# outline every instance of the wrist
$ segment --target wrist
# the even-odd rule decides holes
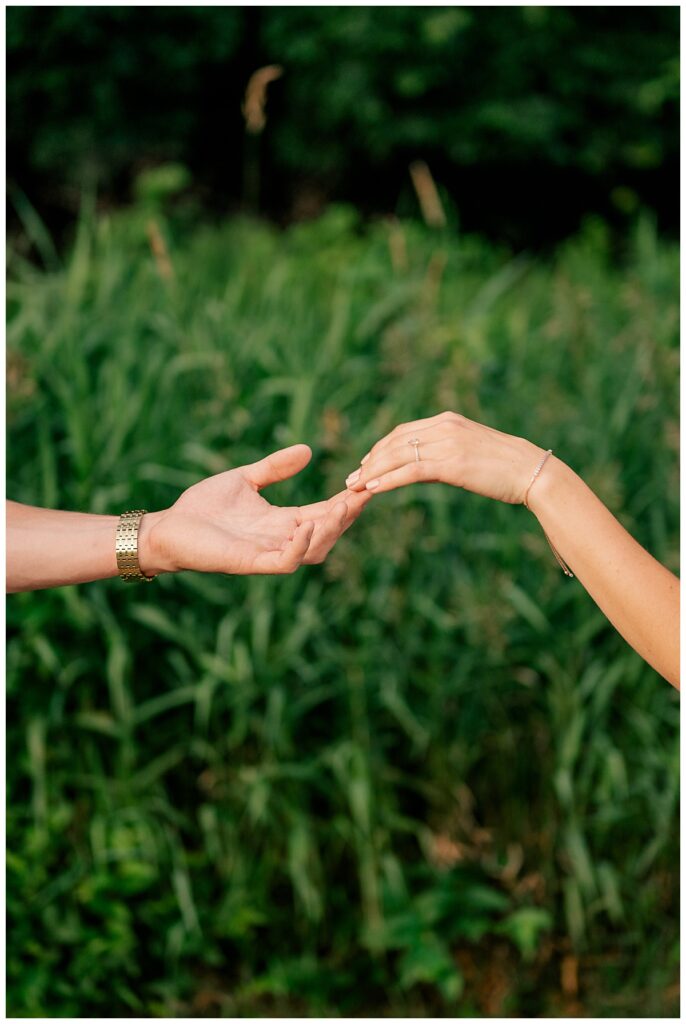
[[[530,511],[539,519],[541,515],[560,496],[572,473],[569,467],[561,460],[554,455],[550,455],[546,461],[541,471],[534,481],[529,491],[527,500]]]
[[[511,501],[515,504],[519,503],[524,504],[527,499],[527,492],[531,485],[530,498],[534,488],[531,484],[534,472],[546,453],[544,449],[524,438],[517,437],[513,440],[516,442],[515,457],[513,461],[512,496]]]
[[[155,512],[147,512],[141,519],[138,534],[138,561],[141,572],[148,576],[161,575],[159,574],[174,572],[176,568],[168,557],[159,541],[160,533],[158,527],[165,515],[165,510]]]

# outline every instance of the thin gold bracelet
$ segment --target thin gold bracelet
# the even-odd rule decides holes
[[[135,510],[122,513],[117,526],[115,547],[116,557],[120,578],[125,581],[141,581],[152,582],[155,576],[147,576],[141,571],[138,560],[138,538],[140,522],[147,510]]]
[[[531,511],[528,501],[528,496],[532,486],[543,468],[548,458],[553,454],[553,450],[549,449],[544,454],[533,473],[530,481],[524,496],[523,503],[528,510]],[[575,577],[552,543],[544,529],[544,535],[558,563],[566,575],[571,578]]]

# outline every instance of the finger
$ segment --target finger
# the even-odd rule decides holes
[[[255,571],[262,573],[279,574],[292,573],[301,565],[306,556],[315,527],[314,521],[301,523],[296,528],[292,538],[286,544],[281,551],[274,551],[262,554],[255,559]]]
[[[346,502],[348,509],[348,515],[345,530],[357,519],[370,498],[369,492],[363,490],[360,492],[353,492],[349,491],[343,492],[346,496]]]
[[[410,439],[419,438],[424,446],[431,441],[437,441],[443,434],[445,427],[443,423],[433,423],[428,426],[421,426],[403,423],[402,428],[398,428],[385,438],[381,439],[369,452],[360,463],[360,467],[347,478],[346,483],[348,487],[359,478],[362,467],[367,466],[370,461],[392,448],[401,447],[409,443]]]
[[[329,499],[308,505],[301,506],[299,510],[303,520],[313,520],[319,522],[326,518],[335,505],[344,502],[347,507],[347,513],[346,528],[357,518],[367,502],[368,496],[365,491],[352,493],[347,489],[334,495]]]
[[[317,541],[326,533],[331,533],[332,529],[339,529],[342,525],[346,518],[348,510],[346,501],[337,501],[329,510],[323,518],[315,522],[315,538]]]
[[[409,444],[416,438],[420,440],[423,453],[429,443],[444,439],[445,426],[441,424],[433,424],[432,426],[421,429],[414,427],[401,433],[393,434],[383,439],[388,442],[375,447],[362,460],[359,465],[346,479],[345,484],[350,489],[354,489],[354,485],[360,480],[363,472],[370,467],[372,462],[391,450],[391,445],[397,450],[407,451],[404,445]],[[414,458],[414,444],[412,457]]]
[[[281,572],[293,572],[303,561],[308,551],[314,532],[315,524],[310,522],[303,522],[298,525],[291,540],[279,555]]]
[[[312,450],[306,444],[298,444],[277,451],[254,463],[243,467],[243,472],[247,479],[259,490],[269,485],[289,478],[302,470],[309,462],[312,456]]]
[[[344,491],[340,492],[329,499],[329,504],[334,503],[345,502],[347,509],[347,514],[345,528],[346,530],[358,517],[368,500],[368,494],[363,490],[360,492],[351,492],[348,488]]]
[[[399,437],[414,432],[425,430],[455,418],[456,414],[446,411],[427,418],[398,424],[393,430],[377,441],[363,458],[360,464],[365,464],[371,456],[391,444],[396,445]]]
[[[372,479],[367,483],[367,487],[374,495],[419,482],[433,482],[437,480],[436,469],[426,462],[412,463],[390,471],[378,477]]]
[[[308,551],[305,560],[308,564],[317,564],[323,561],[328,553],[347,527],[348,509],[347,503],[343,501],[336,503],[327,516],[316,524],[314,534]]]
[[[444,446],[442,441],[430,443],[422,443],[420,447],[420,459],[416,459],[414,447],[410,447],[407,443],[401,444],[396,447],[384,449],[362,466],[355,478],[349,477],[348,488],[354,492],[363,490],[372,479],[378,478],[387,473],[408,464],[423,468],[419,472],[421,479],[427,465],[444,454]]]

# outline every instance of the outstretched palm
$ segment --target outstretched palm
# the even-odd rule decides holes
[[[274,453],[259,462],[212,476],[192,486],[163,514],[151,530],[151,543],[162,563],[172,570],[184,569],[235,574],[285,573],[294,571],[302,562],[320,562],[339,536],[359,514],[368,496],[347,494],[307,506],[280,507],[272,505],[259,494],[260,488],[295,475],[309,462],[311,451],[306,445],[297,445]]]

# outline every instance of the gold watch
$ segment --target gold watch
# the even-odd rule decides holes
[[[117,564],[120,578],[125,581],[142,581],[151,582],[156,576],[148,576],[141,572],[138,560],[138,537],[140,522],[147,510],[135,510],[122,513],[117,526],[115,547]]]

